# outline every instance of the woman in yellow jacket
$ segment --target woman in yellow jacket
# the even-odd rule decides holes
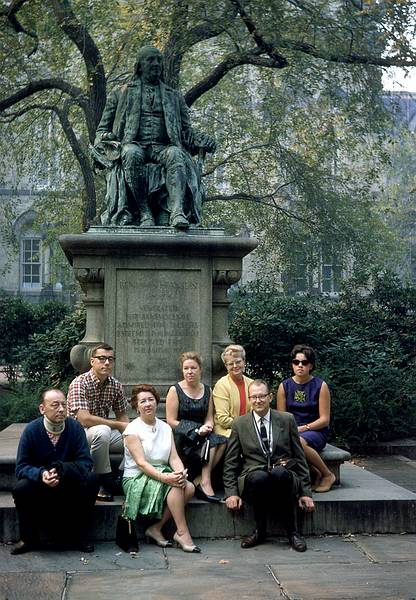
[[[244,375],[245,363],[245,359],[246,355],[243,347],[239,345],[228,345],[221,354],[221,358],[228,372],[225,376],[219,379],[215,385],[213,391],[213,399],[215,408],[214,425],[214,432],[229,437],[231,432],[231,427],[234,420],[237,416],[244,415],[250,408],[248,397],[248,386],[254,380]]]

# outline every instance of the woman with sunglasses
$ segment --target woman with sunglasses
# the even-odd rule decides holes
[[[321,378],[311,375],[315,365],[315,354],[311,347],[299,344],[294,346],[290,354],[293,376],[283,381],[278,388],[277,397],[277,408],[282,411],[286,411],[294,415],[305,454],[312,472],[317,475],[313,487],[315,492],[326,492],[331,489],[335,481],[335,476],[320,457],[319,452],[323,450],[326,443],[329,431],[330,413],[330,393],[327,385]]]

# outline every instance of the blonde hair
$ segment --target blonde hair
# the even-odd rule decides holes
[[[246,355],[245,350],[242,345],[233,344],[228,346],[227,346],[221,354],[221,358],[224,364],[225,364],[226,360],[225,360],[227,356],[231,356],[238,355],[245,361]]]
[[[179,358],[179,364],[182,369],[183,363],[187,360],[194,360],[202,370],[202,358],[201,354],[195,351],[188,351],[182,353]]]

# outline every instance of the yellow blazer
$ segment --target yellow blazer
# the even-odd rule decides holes
[[[213,400],[215,409],[214,422],[214,433],[230,437],[232,424],[236,417],[240,416],[240,397],[238,389],[231,376],[228,374],[218,380],[213,389]],[[247,411],[249,411],[248,390],[248,386],[254,380],[244,375],[243,378],[244,379],[247,402]]]

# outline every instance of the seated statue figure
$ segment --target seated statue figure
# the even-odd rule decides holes
[[[92,150],[93,159],[98,167],[107,169],[107,184],[106,209],[101,218],[102,224],[151,226],[158,225],[169,225],[177,229],[186,229],[191,225],[200,225],[203,190],[201,184],[201,161],[195,162],[191,155],[215,151],[215,141],[211,136],[194,131],[191,126],[188,109],[181,93],[167,86],[162,80],[162,55],[155,47],[146,46],[140,49],[133,76],[130,82],[110,94],[97,130],[95,144]]]

